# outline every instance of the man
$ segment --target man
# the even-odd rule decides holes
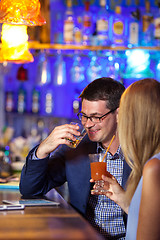
[[[20,185],[20,191],[22,195],[33,196],[45,194],[53,188],[61,185],[67,181],[69,190],[71,205],[76,209],[107,239],[125,239],[125,221],[123,212],[119,206],[103,195],[96,196],[90,194],[91,188],[90,177],[90,164],[88,156],[88,153],[105,152],[114,134],[115,136],[114,140],[110,147],[107,157],[107,170],[114,175],[120,184],[124,187],[130,172],[129,168],[125,161],[119,145],[119,140],[117,134],[117,114],[121,95],[125,89],[122,84],[110,78],[101,78],[93,81],[84,89],[80,96],[82,103],[82,107],[81,111],[78,115],[87,132],[88,137],[86,136],[76,149],[69,148],[70,144],[68,138],[75,140],[74,134],[79,136],[78,129],[75,125],[66,124],[61,126],[57,126],[45,140],[40,143],[40,145],[31,150],[26,160],[26,163],[22,171]]]

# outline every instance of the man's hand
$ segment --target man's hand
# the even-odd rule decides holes
[[[77,139],[73,136],[75,135],[79,136],[80,134],[79,130],[78,132],[79,127],[76,125],[67,124],[59,126],[58,126],[54,128],[54,129],[48,137],[42,141],[38,148],[36,152],[36,156],[40,159],[47,157],[49,153],[50,153],[56,149],[60,144],[65,144],[69,146],[71,146],[71,144],[69,140],[68,139],[74,140],[73,141]]]

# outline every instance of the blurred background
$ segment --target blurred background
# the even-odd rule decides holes
[[[47,136],[55,126],[69,122],[77,118],[77,113],[80,111],[81,105],[78,97],[85,86],[96,78],[103,77],[111,77],[121,82],[127,87],[133,82],[146,77],[152,77],[158,80],[160,79],[160,1],[130,0],[92,0],[88,1],[82,0],[40,0],[40,11],[47,23],[39,26],[26,26],[28,37],[27,41],[28,47],[27,59],[19,59],[10,54],[13,58],[9,60],[9,50],[5,51],[4,31],[5,25],[2,21],[0,25],[1,46],[0,57],[0,166],[1,177],[9,176],[12,170],[20,170],[24,162],[29,149],[36,145]],[[15,37],[17,42],[17,33],[13,29],[13,34],[10,38],[11,41]],[[0,11],[0,18],[4,15]],[[14,53],[18,51],[16,47]]]

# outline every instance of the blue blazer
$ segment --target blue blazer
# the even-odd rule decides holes
[[[22,170],[20,182],[20,191],[23,196],[34,196],[43,195],[53,188],[61,185],[67,181],[69,190],[70,200],[71,205],[78,210],[81,214],[85,215],[88,197],[89,197],[91,186],[90,180],[91,176],[90,171],[90,164],[88,156],[89,153],[96,153],[97,143],[89,141],[88,137],[83,139],[83,140],[75,150],[64,145],[61,146],[57,149],[48,157],[43,159],[37,160],[33,160],[33,155],[35,151],[35,148],[31,150],[27,157],[26,162]],[[123,188],[125,186],[127,179],[130,173],[130,169],[124,160],[123,178],[122,183]]]

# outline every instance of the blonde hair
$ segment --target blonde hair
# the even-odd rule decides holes
[[[132,170],[127,184],[126,197],[129,203],[131,199],[142,175],[143,167],[147,160],[160,151],[160,83],[153,79],[145,78],[147,79],[140,80],[132,84],[126,89],[121,98],[119,111],[118,118],[118,128],[119,138],[123,153],[127,162],[130,166]]]

